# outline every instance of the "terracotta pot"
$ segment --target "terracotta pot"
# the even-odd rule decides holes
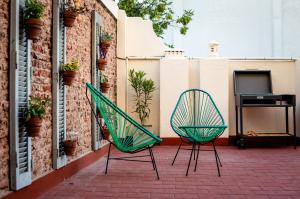
[[[27,34],[28,39],[35,40],[39,39],[42,29],[42,25],[43,23],[41,19],[30,18],[25,21]]]
[[[100,45],[101,49],[104,53],[106,55],[110,46],[110,42],[102,41]]]
[[[110,87],[110,84],[107,82],[103,83],[100,84],[102,93],[107,93]]]
[[[107,63],[106,59],[100,58],[98,61],[98,69],[101,70],[105,70],[105,65],[106,67]]]
[[[69,10],[65,10],[63,14],[64,18],[64,25],[67,27],[71,27],[73,26],[76,19],[77,15],[74,11]]]
[[[65,85],[70,86],[71,86],[73,82],[75,79],[77,72],[78,71],[63,71],[63,80]]]
[[[41,118],[37,117],[31,117],[26,123],[28,134],[31,137],[36,137],[40,136],[41,126],[42,128],[42,122],[43,120]]]
[[[65,140],[64,143],[64,150],[67,156],[73,156],[75,153],[77,146],[77,140]]]
[[[103,128],[102,126],[102,131],[104,135],[104,139],[107,139],[105,140],[109,139],[110,134],[108,129],[107,128]]]
[[[97,115],[99,118],[103,118],[100,111],[97,109]]]

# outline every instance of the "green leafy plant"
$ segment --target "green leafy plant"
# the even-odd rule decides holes
[[[172,0],[145,0],[141,1],[135,0],[120,0],[118,4],[119,8],[125,10],[127,16],[132,17],[141,17],[145,19],[148,18],[153,22],[153,28],[155,32],[158,36],[162,38],[165,31],[171,25],[180,29],[180,33],[184,35],[186,34],[188,29],[188,25],[192,19],[194,14],[193,10],[184,10],[183,14],[175,19],[174,12],[172,8]]]
[[[108,33],[109,32],[103,31],[101,35],[101,41],[105,42],[109,42],[113,39],[113,35]]]
[[[107,75],[102,74],[100,77],[100,83],[107,83],[108,82],[108,78]]]
[[[71,62],[64,64],[61,66],[61,70],[64,71],[78,71],[80,67],[79,62],[75,60],[72,60]]]
[[[26,111],[25,110],[25,115],[26,121],[29,121],[30,118],[35,117],[44,118],[44,117],[46,113],[46,109],[50,104],[50,100],[48,98],[44,98],[36,96],[34,96],[30,98],[28,107]]]
[[[41,1],[37,0],[26,0],[25,4],[25,8],[24,12],[26,20],[27,19],[32,18],[39,19],[43,16],[45,8]]]
[[[143,71],[136,71],[132,68],[129,72],[129,81],[135,92],[135,98],[134,100],[136,103],[134,112],[138,113],[138,116],[142,125],[145,125],[146,120],[149,118],[151,111],[149,106],[150,106],[152,98],[152,94],[156,88],[155,89],[154,81],[151,79],[146,79],[146,73]]]

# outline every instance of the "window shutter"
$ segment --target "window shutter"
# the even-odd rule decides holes
[[[18,190],[32,183],[31,146],[31,139],[27,134],[25,126],[24,110],[27,108],[30,92],[31,60],[30,62],[31,47],[31,42],[27,40],[24,24],[24,16],[23,12],[25,4],[25,0],[11,0],[10,39],[10,175],[11,179],[10,181],[12,190]]]
[[[99,48],[100,40],[100,36],[101,28],[103,25],[102,18],[98,13],[94,11],[92,17],[92,84],[95,85],[97,89],[100,89],[100,72],[97,67],[97,62],[100,56],[100,46]],[[96,119],[92,113],[92,146],[93,150],[97,150],[101,147],[101,143],[102,137],[100,131],[99,125],[97,123]],[[96,105],[94,103],[93,107],[95,111],[96,109]]]
[[[66,90],[64,86],[63,79],[60,73],[60,69],[61,65],[65,62],[66,54],[66,30],[63,22],[63,18],[64,0],[54,0],[53,3],[53,167],[56,169],[63,167],[67,162],[67,158],[65,154],[63,146],[63,142],[66,136],[66,97]]]

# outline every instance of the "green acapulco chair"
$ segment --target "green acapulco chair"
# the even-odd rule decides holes
[[[97,108],[100,112],[104,120],[108,130],[112,138],[112,142],[101,130],[102,137],[109,142],[109,147],[107,160],[105,174],[107,174],[108,164],[110,159],[131,161],[146,162],[151,162],[156,173],[158,180],[159,176],[156,164],[152,150],[152,147],[156,144],[160,143],[162,140],[158,137],[146,129],[129,116],[117,106],[103,94],[99,91],[91,84],[87,82],[86,95],[91,107],[93,114],[96,118],[97,123],[101,128],[101,126],[91,101],[88,96],[88,90],[90,91],[92,100],[95,102]],[[131,156],[115,158],[110,157],[111,145],[113,145],[120,151],[125,153],[134,154],[145,150],[149,150],[149,155],[139,156]],[[143,160],[137,160],[131,158],[141,157],[145,157],[150,155],[151,161]]]
[[[194,160],[196,160],[195,164],[194,171],[196,171],[200,146],[203,142],[204,143],[212,142],[213,150],[215,155],[218,174],[220,177],[220,172],[219,165],[222,166],[220,159],[215,147],[214,140],[222,134],[227,127],[221,114],[212,98],[209,93],[202,90],[196,89],[191,89],[185,91],[181,94],[173,112],[170,120],[171,126],[175,133],[179,135],[181,139],[181,142],[179,146],[173,161],[172,164],[173,165],[175,161],[183,142],[188,142],[192,143],[192,147],[186,175],[187,177],[193,153],[194,155]]]

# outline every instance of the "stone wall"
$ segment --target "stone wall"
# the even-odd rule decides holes
[[[109,97],[116,102],[116,20],[103,5],[96,0],[87,1],[89,11],[79,16],[76,21],[74,27],[67,29],[67,59],[76,59],[80,62],[81,67],[73,86],[66,88],[67,92],[67,115],[67,133],[71,131],[79,132],[79,140],[78,149],[75,156],[69,159],[76,159],[91,151],[91,112],[85,96],[85,82],[91,82],[91,22],[92,11],[95,10],[102,16],[104,24],[104,29],[114,35],[114,39],[107,55],[108,61],[108,68],[106,71],[113,86],[110,90]],[[1,23],[0,36],[0,87],[1,91],[0,100],[0,156],[1,160],[0,167],[0,199],[3,194],[8,192],[9,181],[8,164],[9,159],[8,126],[9,107],[8,98],[8,84],[9,74],[8,70],[9,32],[8,28],[9,18],[9,0],[4,0],[0,6],[0,19]],[[33,75],[32,80],[32,95],[38,95],[47,96],[52,99],[52,6],[52,1],[48,0],[42,0],[46,8],[45,15],[42,20],[44,24],[41,39],[32,43],[32,52],[31,56],[32,60]],[[38,178],[52,171],[52,105],[47,109],[47,114],[42,127],[41,137],[32,139],[33,180]]]
[[[67,106],[66,110],[67,114],[67,133],[72,132],[79,132],[78,149],[76,152],[76,156],[71,158],[76,158],[83,155],[91,150],[91,117],[90,106],[86,99],[85,92],[86,90],[85,83],[91,82],[91,45],[92,11],[94,10],[102,16],[104,29],[106,31],[113,34],[114,39],[107,55],[108,64],[105,73],[108,75],[110,83],[114,86],[109,90],[109,96],[112,100],[116,101],[116,27],[116,21],[101,4],[99,4],[96,0],[92,1],[86,1],[89,12],[86,13],[79,16],[76,21],[74,27],[67,29],[67,60],[75,59],[78,60],[81,66],[77,79],[73,86],[69,87],[67,91]]]
[[[8,140],[8,123],[9,119],[8,108],[9,104],[8,99],[8,47],[9,40],[8,35],[8,22],[9,6],[8,0],[3,0],[0,5],[0,64],[0,161],[1,159],[0,166],[0,198],[8,189],[8,156],[9,151]]]

